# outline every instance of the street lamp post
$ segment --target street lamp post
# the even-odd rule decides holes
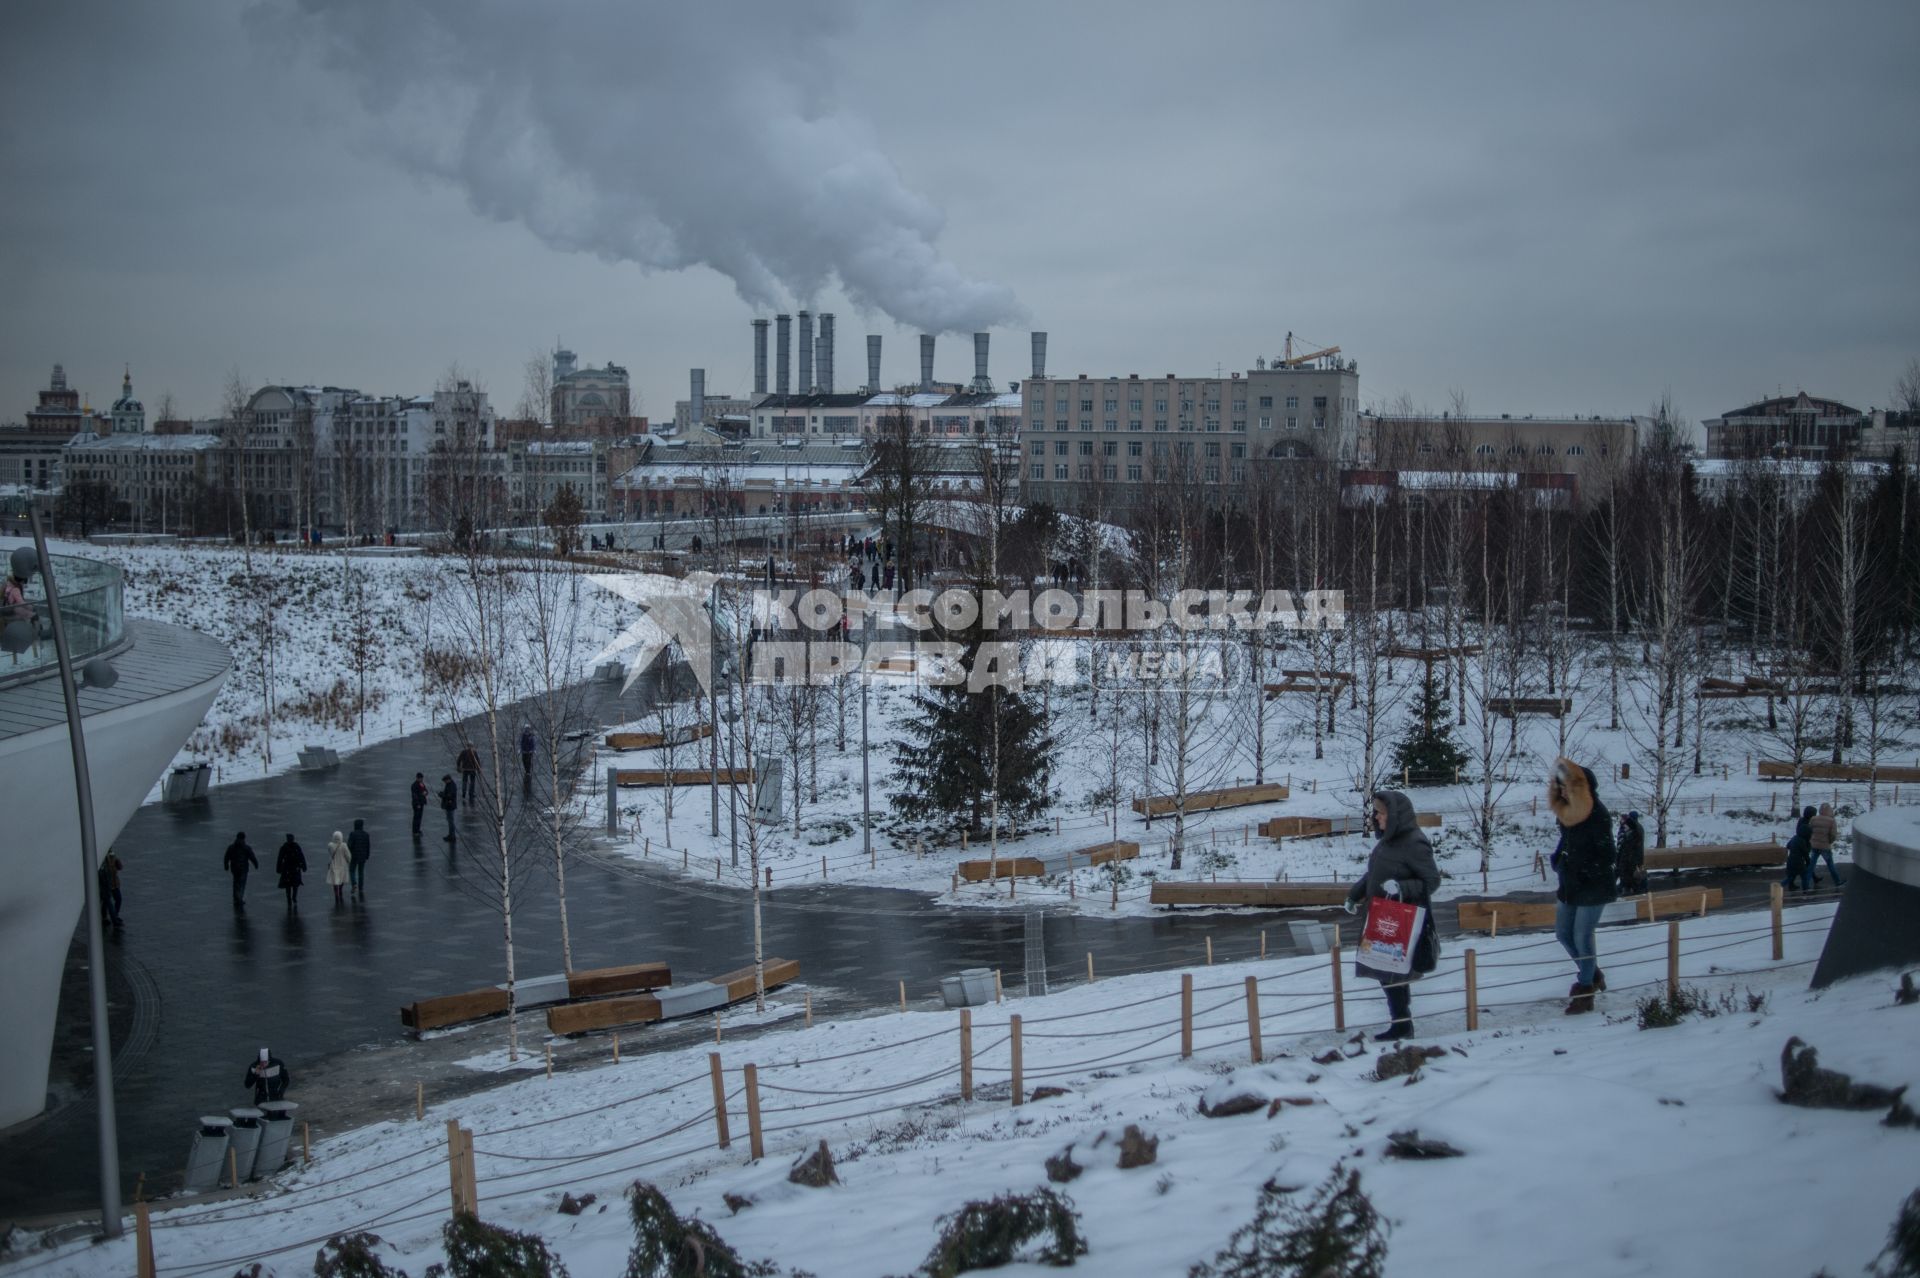
[[[863,638],[861,660],[861,748],[863,849],[872,863],[871,823],[868,751],[868,692],[871,672],[867,669],[867,654],[871,649],[872,611],[870,607],[862,609]]]
[[[119,1237],[121,1230],[119,1164],[110,1036],[107,1016],[104,947],[96,873],[98,862],[94,812],[75,674],[38,505],[28,507],[33,539],[46,595],[68,725],[78,811],[89,956],[89,995],[98,1116],[102,1227],[105,1237]]]

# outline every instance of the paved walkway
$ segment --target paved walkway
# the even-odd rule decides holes
[[[397,1013],[402,1002],[498,982],[503,971],[499,913],[475,889],[475,859],[488,855],[475,828],[450,848],[438,808],[429,809],[422,842],[410,840],[406,786],[417,769],[434,781],[452,766],[446,733],[422,733],[349,755],[336,770],[227,785],[199,804],[143,807],[115,844],[125,861],[125,929],[108,948],[122,1154],[129,1188],[140,1171],[161,1191],[175,1183],[190,1143],[193,1116],[248,1102],[241,1075],[262,1044],[287,1061],[317,1133],[370,1117],[354,1098],[410,1097],[422,1054],[434,1058],[452,1090],[470,1090],[491,1080],[456,1069],[452,1058],[494,1046],[488,1034],[416,1046],[404,1037]],[[966,967],[1000,967],[1014,988],[1027,965],[1027,922],[1019,913],[958,912],[896,890],[828,887],[777,892],[764,905],[767,952],[797,959],[821,1013],[892,1003],[904,978],[914,999],[931,991],[939,977]],[[751,961],[749,900],[588,850],[569,862],[569,901],[576,967],[664,959],[679,979],[712,975]],[[85,1207],[95,1196],[94,1109],[86,1088],[85,946],[77,940],[69,963],[55,1063],[55,1106],[41,1118],[0,1135],[0,1217]],[[1262,928],[1274,954],[1288,952],[1284,914],[1179,915],[1123,919],[1054,915],[1045,921],[1042,955],[1061,974],[1081,973],[1089,950],[1103,973],[1202,961],[1209,933],[1221,961],[1257,953]],[[529,976],[561,971],[557,898],[543,869],[516,888],[515,934],[520,973]],[[363,817],[374,841],[365,900],[336,908],[322,879],[327,836]],[[304,847],[311,867],[298,914],[288,915],[270,869],[275,849],[290,830]],[[220,855],[237,830],[245,830],[260,859],[244,911],[234,911]],[[626,1038],[629,1056],[682,1035],[665,1027]],[[595,713],[603,723],[632,717],[607,690],[596,689]]]

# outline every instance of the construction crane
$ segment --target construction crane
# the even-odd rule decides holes
[[[1281,367],[1296,367],[1321,358],[1338,354],[1341,349],[1338,345],[1328,347],[1298,356],[1293,356],[1293,333],[1289,331],[1286,336],[1283,357],[1274,363]]]

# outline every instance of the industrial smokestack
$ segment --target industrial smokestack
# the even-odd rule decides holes
[[[820,394],[832,394],[834,387],[834,356],[835,318],[832,313],[822,313],[819,317],[820,332],[818,342],[820,348],[816,361],[815,385]]]
[[[809,311],[801,310],[798,314],[798,395],[810,395],[813,390],[813,375],[815,355],[813,317]]]
[[[698,431],[705,422],[705,374],[703,368],[692,368],[690,374],[689,430]]]
[[[986,332],[977,332],[973,335],[975,354],[975,374],[969,389],[975,392],[991,392],[994,388],[988,373],[990,335]]]
[[[1044,379],[1046,375],[1045,371],[1048,334],[1044,331],[1035,331],[1031,333],[1032,371],[1031,376],[1035,379]]]
[[[776,346],[775,394],[785,397],[790,393],[790,369],[791,317],[786,314],[779,314],[775,316]]]
[[[934,334],[921,334],[919,339],[921,364],[920,391],[928,394],[933,390],[935,339]]]
[[[882,341],[881,335],[873,334],[867,336],[868,383],[865,389],[870,394],[879,394],[881,389],[880,377]]]
[[[754,337],[753,391],[755,395],[763,395],[767,393],[768,385],[768,335],[769,321],[763,318],[757,318],[752,321]]]

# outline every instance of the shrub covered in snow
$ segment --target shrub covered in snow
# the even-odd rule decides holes
[[[1263,1185],[1253,1221],[1236,1231],[1213,1260],[1192,1266],[1189,1278],[1381,1278],[1386,1257],[1388,1227],[1360,1186],[1360,1172],[1338,1165],[1304,1206],[1290,1201],[1292,1191],[1270,1180]]]
[[[988,1200],[971,1202],[941,1220],[941,1235],[921,1268],[931,1278],[952,1278],[959,1274],[1007,1265],[1019,1260],[1054,1266],[1069,1266],[1089,1249],[1080,1231],[1078,1214],[1069,1198],[1044,1187],[1027,1194],[1004,1194]],[[1046,1239],[1036,1252],[1028,1245],[1039,1239]]]

